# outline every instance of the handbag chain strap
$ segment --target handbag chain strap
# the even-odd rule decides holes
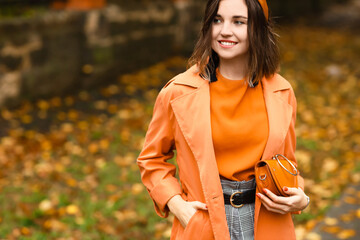
[[[297,169],[292,162],[283,155],[281,154],[277,154],[272,158],[275,160],[277,160],[280,166],[289,173],[294,176],[297,176],[298,175],[298,171]],[[293,173],[286,168],[281,162],[278,157],[280,156],[285,160],[292,166],[294,171],[296,172],[294,173]]]

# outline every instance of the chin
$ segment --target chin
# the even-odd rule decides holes
[[[225,60],[239,60],[248,59],[248,54],[246,53],[237,55],[227,54],[218,54],[219,58]]]

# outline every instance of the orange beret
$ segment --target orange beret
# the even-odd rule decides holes
[[[265,16],[268,21],[269,14],[268,10],[268,6],[266,0],[258,0],[258,1],[260,4],[263,10]]]

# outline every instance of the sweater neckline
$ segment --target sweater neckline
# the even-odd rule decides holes
[[[245,78],[245,77],[242,79],[235,79],[235,80],[224,77],[220,72],[219,68],[217,68],[216,71],[216,75],[219,81],[220,80],[230,82],[234,82],[238,83],[240,82],[244,82]]]
[[[242,88],[247,86],[246,81],[245,83],[245,78],[239,80],[235,80],[229,79],[225,77],[220,73],[219,68],[216,69],[216,74],[218,81],[216,81],[220,83],[219,87],[220,86],[222,86],[226,88],[230,88],[233,89],[234,87],[237,88]]]

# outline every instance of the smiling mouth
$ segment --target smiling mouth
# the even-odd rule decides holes
[[[237,44],[236,42],[230,41],[218,41],[221,45],[228,46],[233,46]]]

